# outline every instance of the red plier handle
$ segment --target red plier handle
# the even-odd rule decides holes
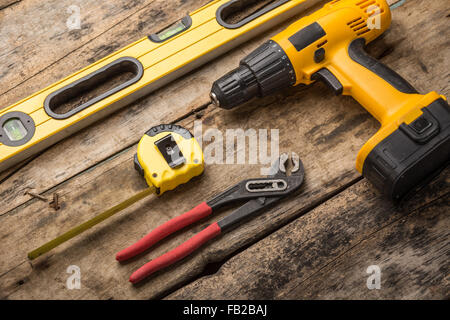
[[[171,234],[189,225],[210,215],[213,210],[206,202],[204,202],[187,212],[166,222],[152,231],[134,244],[116,254],[116,260],[120,261],[124,261],[133,257],[143,252]]]
[[[171,234],[189,225],[210,215],[213,210],[205,201],[191,210],[179,216],[168,221],[155,229],[134,244],[116,254],[116,260],[121,261],[129,259],[143,252],[155,244]],[[149,262],[134,272],[130,277],[129,282],[136,283],[153,273],[182,259],[190,254],[202,245],[210,240],[220,234],[221,230],[217,223],[214,223],[179,246],[159,257]]]
[[[174,249],[145,264],[137,270],[130,276],[129,281],[134,284],[142,280],[153,273],[170,265],[184,258],[207,242],[220,234],[221,230],[217,222],[212,224],[191,238]]]

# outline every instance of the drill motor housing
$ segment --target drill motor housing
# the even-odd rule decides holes
[[[309,85],[316,81],[323,81],[338,95],[350,95],[380,122],[381,126],[377,133],[364,145],[358,154],[355,168],[392,200],[399,200],[424,184],[448,165],[450,156],[450,111],[446,99],[434,91],[423,96],[417,92],[412,85],[395,72],[367,54],[364,49],[366,44],[377,38],[389,28],[391,21],[391,12],[386,0],[333,0],[316,12],[297,21],[252,52],[240,62],[240,66],[214,82],[211,92],[211,98],[216,105],[226,109],[230,109],[256,97],[264,97],[284,88],[301,84]]]

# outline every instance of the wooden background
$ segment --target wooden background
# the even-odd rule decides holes
[[[264,41],[300,17],[291,20],[107,118],[64,140],[27,162],[0,174],[0,297],[6,299],[148,299],[152,298],[187,299],[260,299],[267,298],[300,299],[342,298],[383,299],[394,298],[449,299],[449,170],[403,207],[397,208],[382,198],[354,169],[356,153],[376,131],[379,124],[350,97],[336,97],[321,83],[304,89],[292,88],[267,99],[256,101],[231,112],[206,105],[211,84],[217,78],[238,65],[239,60]],[[132,195],[145,184],[134,170],[132,160],[138,141],[147,129],[159,123],[176,123],[192,129],[194,121],[201,119],[204,131],[209,128],[280,129],[280,151],[296,151],[304,161],[307,177],[299,195],[287,199],[278,206],[211,242],[189,258],[153,275],[140,285],[134,287],[127,281],[130,274],[142,264],[176,246],[230,211],[225,211],[171,237],[137,259],[120,265],[114,258],[116,252],[137,240],[155,227],[204,201],[245,177],[259,177],[259,165],[208,165],[203,177],[159,198],[151,196],[33,262],[26,260],[27,252]],[[1,0],[0,8],[0,107],[5,107],[142,37],[156,31],[205,4],[207,0],[123,0],[105,1],[83,0]],[[404,76],[422,93],[434,90],[449,96],[449,2],[443,1],[410,0],[394,11],[392,28],[369,46],[370,53]],[[381,290],[368,290],[366,268],[371,265],[379,265],[382,271]],[[81,8],[82,29],[69,31],[65,24],[68,17],[67,7],[74,4]],[[81,268],[81,290],[66,289],[67,269],[72,264]],[[28,190],[51,200],[55,193],[60,196],[61,209],[55,212],[48,203],[29,196]],[[321,2],[303,14],[319,8],[325,2]]]

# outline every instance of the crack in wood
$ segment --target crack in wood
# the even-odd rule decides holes
[[[0,0],[0,10],[2,10],[10,7],[15,4],[16,4],[22,0]]]

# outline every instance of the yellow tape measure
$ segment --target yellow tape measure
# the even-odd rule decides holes
[[[161,31],[144,38],[108,56],[64,79],[0,111],[0,172],[44,149],[95,121],[164,85],[254,36],[258,33],[274,26],[320,0],[285,0],[267,1],[245,0],[214,0]],[[236,22],[235,16],[260,2],[264,4]]]
[[[136,169],[144,176],[149,187],[121,203],[109,209],[41,246],[27,254],[29,259],[34,259],[76,236],[77,235],[103,221],[152,193],[159,195],[180,185],[203,173],[204,167],[204,160],[202,151],[199,144],[188,130],[182,127],[175,125],[160,125],[150,129],[139,142],[137,153],[134,160]]]

